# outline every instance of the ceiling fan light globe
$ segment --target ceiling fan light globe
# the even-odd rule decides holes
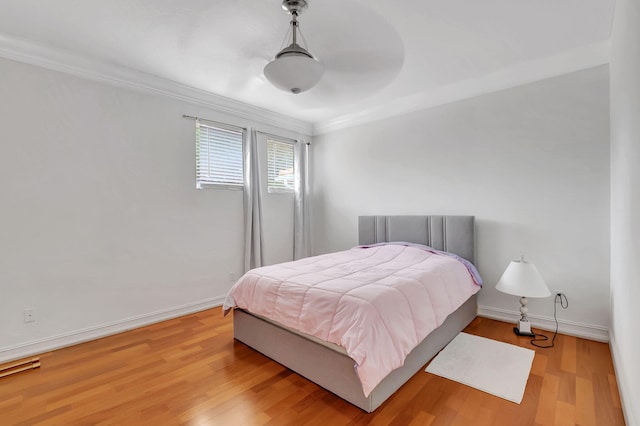
[[[281,55],[266,65],[264,69],[264,74],[269,82],[279,89],[292,93],[300,93],[308,90],[315,86],[320,80],[324,72],[324,66],[318,61],[308,56],[294,53]]]

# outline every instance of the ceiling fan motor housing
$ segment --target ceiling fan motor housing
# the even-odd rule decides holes
[[[293,15],[294,14],[299,15],[302,11],[308,7],[307,0],[283,0],[282,4],[282,8],[289,13]]]

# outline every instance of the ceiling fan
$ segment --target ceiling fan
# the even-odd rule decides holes
[[[265,66],[264,71],[265,77],[277,88],[296,94],[303,92],[312,88],[318,83],[324,72],[324,66],[304,47],[298,43],[299,23],[297,19],[301,12],[308,7],[307,0],[283,0],[282,5],[283,9],[291,15],[290,27],[291,31],[291,43],[276,54],[274,59]]]
[[[297,106],[308,108],[340,104],[365,98],[387,86],[399,73],[404,62],[404,44],[397,30],[368,3],[357,0],[325,0],[314,2],[307,0],[281,0],[281,7],[290,17],[289,28],[280,49],[263,68],[264,76],[271,86],[292,94],[305,94],[294,99]],[[305,11],[305,34],[313,45],[312,54],[300,30],[299,16]]]

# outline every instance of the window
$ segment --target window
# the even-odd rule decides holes
[[[244,131],[240,129],[217,127],[206,125],[196,120],[196,185],[199,190],[205,187],[218,187],[241,188],[243,184],[243,149]]]
[[[294,192],[294,157],[293,144],[269,139],[267,141],[267,157],[268,179],[268,193],[279,192]]]

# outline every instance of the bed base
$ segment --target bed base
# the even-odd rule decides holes
[[[258,351],[356,406],[367,412],[372,412],[386,400],[418,371],[475,318],[477,314],[476,296],[474,295],[453,313],[449,315],[443,324],[427,336],[406,358],[404,366],[393,371],[365,398],[361,384],[354,370],[354,361],[349,357],[323,345],[319,344],[279,326],[252,315],[240,309],[235,309],[233,313],[234,329],[234,338]]]

